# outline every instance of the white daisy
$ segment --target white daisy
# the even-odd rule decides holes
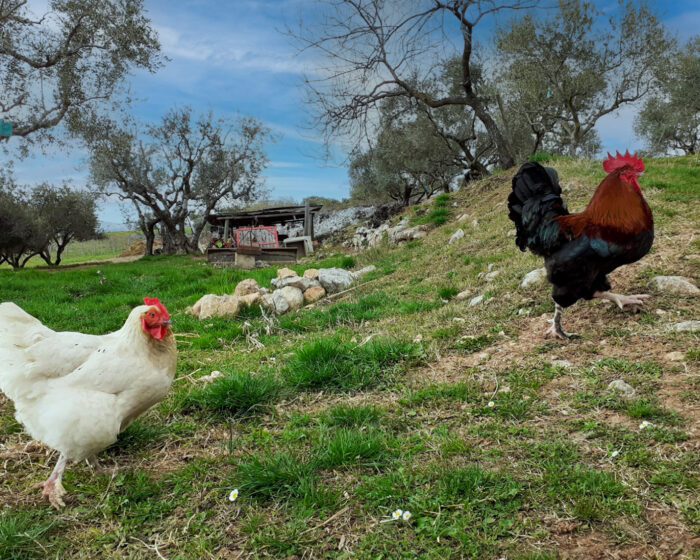
[[[493,408],[495,406],[495,402],[493,401],[489,401],[487,406],[491,408]]]
[[[236,501],[236,498],[237,500],[239,494],[239,490],[237,489],[233,489],[230,493],[228,499],[232,502]]]
[[[410,511],[404,511],[402,517],[404,521],[408,521],[411,519],[412,515]]]
[[[397,520],[401,518],[403,514],[403,511],[400,509],[396,509],[392,514],[392,519]]]
[[[617,450],[615,450],[611,452],[610,456],[613,458],[619,455],[619,451]]]

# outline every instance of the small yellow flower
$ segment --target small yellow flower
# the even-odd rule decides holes
[[[495,405],[494,401],[489,401],[487,406],[490,408],[493,408]]]
[[[229,501],[234,502],[238,497],[239,493],[238,489],[234,489],[230,492],[229,497]]]
[[[402,517],[404,521],[408,521],[411,519],[412,515],[410,511],[404,511]]]
[[[401,518],[404,512],[400,509],[396,509],[392,514],[392,519],[397,520]]]

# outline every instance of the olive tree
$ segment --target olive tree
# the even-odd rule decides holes
[[[73,241],[85,241],[101,237],[96,210],[96,196],[91,192],[72,189],[65,185],[57,188],[47,184],[42,184],[32,190],[28,195],[28,206],[34,217],[38,222],[38,232],[41,237],[39,255],[49,266],[58,266],[61,261],[63,252],[69,243]]]
[[[194,117],[191,108],[171,109],[156,125],[141,125],[127,119],[119,123],[104,119],[84,133],[90,152],[91,177],[103,194],[114,195],[135,205],[144,234],[152,233],[157,223],[163,238],[163,254],[195,252],[207,218],[218,205],[240,205],[254,200],[263,188],[261,174],[267,163],[263,145],[271,138],[269,130],[253,117],[242,117],[235,120],[215,117],[210,113]],[[189,235],[187,225],[196,216]]]
[[[37,16],[33,15],[26,0],[0,0],[0,118],[13,123],[13,137],[22,138],[20,145],[25,154],[31,142],[57,140],[56,126],[63,123],[70,132],[79,132],[83,122],[97,111],[112,107],[125,89],[125,76],[134,68],[154,71],[161,65],[160,46],[155,32],[144,13],[143,0],[50,0],[47,13]]]
[[[673,57],[671,61],[658,76],[658,91],[646,101],[636,120],[635,129],[638,135],[645,139],[651,152],[661,154],[676,152],[691,154],[697,153],[700,146],[700,35],[690,40],[682,50]]]
[[[485,20],[497,13],[532,8],[537,5],[538,1],[514,0],[505,3],[494,0],[322,0],[320,16],[287,32],[298,41],[300,49],[318,56],[321,62],[304,81],[314,124],[322,130],[327,140],[337,135],[354,135],[358,143],[370,135],[377,121],[377,112],[382,101],[400,96],[411,98],[424,107],[438,111],[450,109],[469,109],[492,142],[498,166],[512,167],[516,160],[507,131],[499,123],[491,91],[480,86],[474,74],[477,60],[475,32]],[[455,89],[440,87],[429,89],[427,85],[439,83],[442,64],[455,58],[459,59]]]
[[[638,101],[651,91],[655,72],[663,63],[673,44],[662,23],[645,3],[620,2],[617,9],[607,23],[591,4],[577,0],[561,0],[558,9],[549,16],[529,14],[514,21],[498,33],[497,44],[500,57],[506,102],[512,104],[514,112],[525,117],[535,139],[535,149],[547,148],[573,156],[594,154],[600,148],[595,126],[599,119],[625,105]]]
[[[459,156],[462,152],[455,142],[439,132],[430,116],[417,107],[402,107],[404,99],[388,99],[382,105],[382,117],[377,138],[367,150],[355,152],[351,157],[349,173],[351,182],[351,197],[357,201],[376,202],[391,200],[406,205],[417,202],[439,190],[449,191],[453,178],[463,170],[463,164]]]

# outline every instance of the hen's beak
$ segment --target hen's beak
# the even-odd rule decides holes
[[[161,325],[165,326],[169,326],[172,325],[172,320],[168,319],[168,320],[163,321],[162,320]]]

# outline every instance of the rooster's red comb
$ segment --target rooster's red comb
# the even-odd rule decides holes
[[[157,307],[165,317],[166,320],[169,319],[169,314],[167,310],[159,300],[158,298],[154,298],[144,297],[143,300],[145,304]]]
[[[631,155],[628,150],[624,154],[620,154],[618,150],[615,157],[608,153],[608,159],[603,161],[603,169],[608,173],[625,166],[629,166],[636,171],[641,173],[644,169],[644,163],[642,159],[638,157],[636,153]]]

